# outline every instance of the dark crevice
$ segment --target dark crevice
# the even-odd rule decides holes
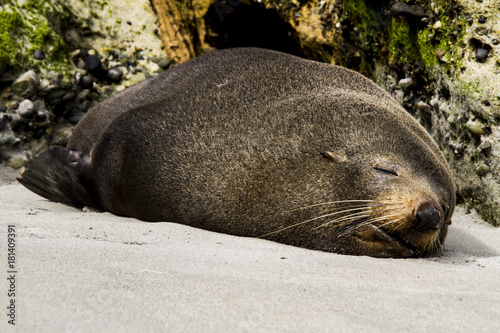
[[[204,17],[206,23],[207,31],[206,41],[210,45],[218,49],[241,47],[257,47],[271,49],[299,56],[304,56],[298,44],[293,36],[293,28],[275,13],[266,9],[257,3],[246,4],[241,1],[229,0],[218,0],[211,5]]]

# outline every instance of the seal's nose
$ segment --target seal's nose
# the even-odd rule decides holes
[[[416,215],[417,223],[415,229],[417,231],[422,231],[430,229],[438,229],[441,221],[441,215],[439,211],[435,209],[432,205],[421,205]]]

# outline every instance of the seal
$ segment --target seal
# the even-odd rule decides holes
[[[203,55],[111,97],[88,112],[76,127],[66,148],[54,147],[34,160],[19,180],[27,188],[49,199],[78,207],[86,206],[146,221],[170,221],[228,234],[261,238],[307,248],[346,254],[380,257],[418,257],[431,255],[441,250],[455,205],[454,185],[447,163],[432,137],[394,99],[368,79],[350,70],[273,51],[253,48],[243,48],[219,51]]]

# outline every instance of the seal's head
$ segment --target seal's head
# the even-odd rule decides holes
[[[413,118],[393,102],[383,103],[359,93],[345,94],[329,98],[322,96],[323,104],[316,109],[334,109],[324,121],[325,127],[324,133],[317,129],[307,142],[315,142],[321,149],[316,152],[316,163],[312,166],[310,161],[298,163],[297,172],[284,175],[293,186],[278,184],[286,193],[293,193],[287,200],[299,208],[289,223],[268,233],[264,238],[320,250],[348,254],[378,257],[423,257],[438,253],[442,248],[455,204],[455,193],[451,173],[441,152],[430,136]],[[320,142],[318,133],[322,133]]]
[[[377,127],[370,126],[371,118],[368,114],[357,119],[357,128],[370,128],[364,131],[350,129],[351,137],[355,132],[356,138],[351,140],[354,144],[322,152],[323,157],[336,168],[336,175],[349,174],[349,182],[338,182],[335,191],[336,198],[343,198],[335,203],[330,219],[323,227],[334,227],[337,239],[337,252],[384,257],[419,257],[431,255],[441,250],[455,205],[455,192],[451,174],[443,156],[430,136],[405,113],[394,114],[384,111],[388,108],[372,104],[371,109],[377,109]]]
[[[338,239],[337,243],[339,251],[343,253],[367,255],[379,257],[419,257],[431,255],[441,250],[444,241],[454,208],[455,200],[452,184],[446,174],[439,174],[439,169],[434,169],[424,166],[423,174],[412,169],[412,165],[401,159],[387,156],[363,163],[360,172],[359,184],[365,184],[354,198],[364,198],[340,201],[334,204],[332,219],[323,226],[335,225]],[[330,151],[323,154],[336,155]],[[425,172],[431,173],[426,176]]]

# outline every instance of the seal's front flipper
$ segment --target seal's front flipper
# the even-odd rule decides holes
[[[95,201],[89,193],[85,185],[85,170],[88,166],[88,155],[85,155],[80,152],[60,147],[55,147],[43,153],[31,163],[18,181],[30,190],[52,201],[58,202],[77,207],[91,206],[96,208]]]

